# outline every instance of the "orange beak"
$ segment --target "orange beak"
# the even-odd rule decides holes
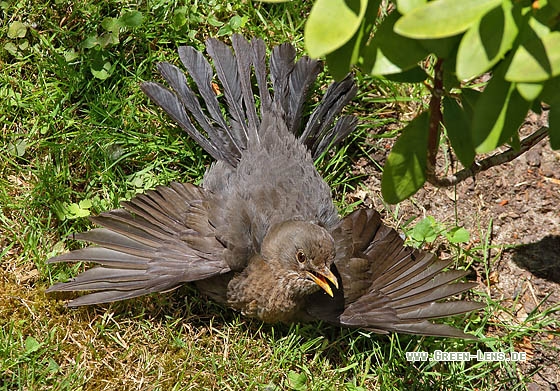
[[[313,281],[318,285],[328,294],[333,298],[334,295],[330,286],[329,281],[338,289],[338,282],[336,277],[329,269],[325,267],[324,269],[317,273],[307,272]]]

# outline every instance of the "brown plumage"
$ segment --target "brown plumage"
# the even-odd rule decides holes
[[[208,39],[207,48],[221,84],[222,98],[218,99],[212,88],[212,68],[201,53],[190,47],[180,47],[179,55],[196,87],[197,94],[190,87],[184,73],[171,64],[162,63],[157,66],[172,89],[150,82],[141,84],[143,91],[160,106],[199,144],[217,161],[208,169],[201,187],[186,183],[160,187],[122,203],[123,208],[103,213],[91,221],[102,227],[75,236],[96,245],[51,258],[49,262],[88,260],[99,264],[69,281],[52,286],[48,291],[92,291],[69,302],[69,307],[115,301],[173,289],[187,282],[194,282],[206,295],[247,315],[269,322],[288,322],[321,320],[337,325],[362,328],[382,333],[396,332],[469,338],[473,337],[449,326],[430,323],[431,319],[463,313],[479,308],[481,304],[462,301],[438,302],[469,289],[475,284],[454,282],[467,273],[458,271],[441,271],[450,264],[422,251],[406,248],[397,232],[383,224],[378,213],[370,209],[359,209],[341,219],[332,201],[329,187],[314,168],[313,160],[346,137],[355,128],[356,119],[343,115],[332,125],[342,109],[355,94],[356,88],[351,77],[332,84],[309,117],[303,116],[308,93],[321,69],[320,62],[304,57],[295,62],[295,51],[290,44],[282,44],[271,51],[269,76],[266,68],[264,42],[256,39],[250,42],[238,34],[232,38],[234,52],[218,40]],[[223,116],[220,103],[225,99],[228,115]],[[252,74],[255,80],[258,99],[254,98]]]

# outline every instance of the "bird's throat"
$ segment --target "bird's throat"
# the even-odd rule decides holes
[[[258,318],[267,323],[290,322],[297,320],[297,316],[304,302],[298,283],[302,282],[291,275],[276,269],[274,263],[265,262],[262,258],[253,258],[244,271],[236,276],[229,282],[227,295],[228,303],[235,309],[241,311],[244,315]]]

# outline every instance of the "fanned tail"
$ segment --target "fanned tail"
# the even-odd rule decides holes
[[[281,112],[288,128],[304,144],[308,147],[313,157],[317,157],[342,140],[356,127],[357,120],[352,117],[343,116],[335,123],[343,108],[356,95],[356,87],[350,75],[342,81],[331,84],[319,104],[311,114],[304,127],[304,110],[310,90],[322,68],[322,63],[304,56],[295,62],[295,50],[291,44],[283,44],[273,48],[270,60],[270,81],[267,80],[266,58],[264,42],[258,39],[248,41],[242,36],[237,34],[232,36],[233,49],[215,39],[206,40],[207,51],[212,60],[226,104],[228,115],[224,116],[220,108],[220,103],[214,91],[211,66],[201,53],[190,47],[179,47],[180,58],[202,99],[202,103],[191,88],[186,77],[180,69],[168,63],[159,63],[158,69],[171,88],[152,82],[142,83],[141,88],[150,98],[160,106],[200,145],[213,157],[235,166],[250,139],[258,140],[261,117],[273,109]],[[257,84],[257,98],[253,90],[252,74]],[[269,83],[274,91],[272,98],[269,92]],[[256,107],[260,105],[260,118]]]

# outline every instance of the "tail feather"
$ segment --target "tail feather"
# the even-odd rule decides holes
[[[212,67],[203,55],[203,54],[191,47],[181,46],[178,50],[181,61],[189,73],[196,85],[199,93],[202,97],[208,111],[212,119],[224,130],[228,129],[228,126],[220,109],[220,105],[212,86],[212,80],[213,74]]]
[[[289,83],[289,79],[295,65],[294,61],[296,54],[294,47],[291,44],[285,43],[273,48],[270,58],[270,76],[274,93],[273,103],[282,110],[283,113],[288,114],[289,112],[289,102],[290,96]]]
[[[253,48],[246,38],[239,34],[237,34],[232,36],[232,43],[236,56],[238,68],[238,72],[241,91],[246,112],[247,126],[249,137],[258,139],[258,129],[260,122],[257,115],[255,100],[252,88],[251,77],[251,67],[253,63]]]
[[[184,73],[178,68],[166,62],[158,63],[158,69],[161,74],[173,89],[177,92],[176,96],[188,113],[189,111],[194,119],[206,133],[212,145],[216,146],[224,144],[229,146],[228,150],[232,150],[239,154],[240,152],[240,146],[235,144],[235,141],[231,138],[229,133],[222,131],[211,123],[209,119],[204,113],[197,96],[189,87]],[[194,71],[190,73],[194,75],[201,73],[206,74],[209,70],[211,78],[211,70],[208,63],[201,67],[200,62],[196,62],[192,67]],[[225,123],[219,123],[223,130],[227,128]],[[211,111],[212,118],[217,116]],[[204,76],[200,79],[208,79],[208,77]],[[201,137],[198,133],[196,137]],[[218,152],[223,152],[219,148]],[[223,121],[220,115],[219,118]]]
[[[333,122],[334,117],[342,111],[343,107],[347,105],[357,92],[357,88],[351,76],[347,76],[343,81],[333,83],[329,86],[320,104],[312,113],[300,138],[300,140],[310,147],[313,156],[316,157],[325,151],[318,151],[317,147],[323,139],[328,141],[326,147],[331,146],[334,136],[331,141],[326,137],[328,128]],[[353,130],[355,126],[356,122],[348,121],[346,124],[354,126],[349,132],[347,129],[339,129],[347,134]]]
[[[82,272],[70,282],[63,285],[57,290],[62,291],[69,291],[80,290],[84,291],[103,290],[107,290],[114,289],[116,282],[120,290],[133,290],[140,289],[148,278],[146,273],[141,274],[138,270],[130,269],[120,270],[117,275],[111,268],[95,267]]]
[[[288,127],[310,151],[314,159],[345,138],[356,126],[356,119],[343,116],[332,126],[335,119],[357,91],[351,76],[330,86],[320,103],[310,115],[306,128],[302,132],[303,111],[310,89],[322,67],[319,61],[303,57],[295,62],[296,52],[291,44],[282,44],[273,49],[270,57],[269,74],[274,94],[272,99],[269,90],[266,62],[266,48],[262,40],[255,39],[250,42],[240,35],[234,35],[232,39],[233,49],[215,39],[207,39],[207,51],[213,62],[227,104],[228,120],[222,113],[219,102],[212,88],[212,67],[202,54],[191,47],[179,47],[179,56],[197,88],[205,107],[201,107],[201,102],[188,84],[187,79],[178,68],[166,62],[157,67],[174,92],[157,83],[147,82],[142,84],[141,89],[168,113],[186,132],[214,158],[236,166],[249,139],[255,138],[258,142],[261,118],[257,115],[257,105],[252,87],[251,74],[253,69],[258,89],[258,101],[260,108],[260,117],[263,118],[273,110],[281,111]]]
[[[431,275],[429,279],[423,280],[419,284],[411,282],[412,287],[410,288],[403,284],[395,289],[391,290],[385,288],[383,292],[389,295],[394,295],[398,294],[402,297],[411,297],[422,292],[440,287],[457,280],[465,276],[467,272],[459,271],[447,271],[435,275]]]
[[[83,296],[78,297],[68,302],[66,305],[71,308],[82,306],[97,304],[108,303],[136,298],[147,294],[159,292],[165,292],[170,291],[179,287],[181,283],[171,284],[167,278],[160,278],[156,280],[152,280],[148,287],[147,283],[142,289],[130,290],[109,290],[93,292]]]
[[[315,142],[311,148],[314,152],[313,157],[316,158],[320,156],[332,146],[339,144],[344,139],[356,128],[358,121],[357,117],[349,116],[342,116],[337,122],[329,131],[325,133],[324,137],[315,138]]]
[[[219,160],[224,159],[222,150],[220,150],[197,130],[187,115],[181,102],[176,95],[160,84],[155,82],[143,82],[141,86],[142,91],[156,103],[185,131],[208,153],[215,159]]]
[[[305,56],[298,60],[289,76],[289,87],[290,94],[288,100],[288,125],[289,129],[293,129],[293,133],[297,133],[301,127],[304,106],[311,87],[322,70],[322,66],[321,62],[313,60]]]
[[[245,113],[243,109],[242,98],[242,91],[238,71],[238,59],[242,56],[248,57],[249,53],[237,53],[236,57],[227,45],[216,39],[209,38],[206,42],[207,51],[213,61],[217,75],[222,84],[224,95],[227,102],[230,119],[230,133],[233,138],[237,148],[241,150],[245,149],[249,135]]]
[[[134,231],[129,234],[121,234],[102,228],[96,228],[86,232],[74,234],[73,239],[94,243],[106,248],[129,254],[140,256],[144,256],[151,251],[153,246],[158,242],[155,238],[144,243],[132,238],[137,236]]]
[[[395,297],[392,301],[392,306],[398,310],[405,308],[413,307],[417,305],[423,305],[447,298],[458,294],[468,290],[477,285],[476,284],[459,282],[443,285],[442,285],[423,290],[412,295],[400,296]]]
[[[251,41],[252,57],[254,68],[255,77],[257,82],[258,90],[258,94],[260,102],[260,113],[262,117],[272,109],[272,100],[267,82],[266,59],[266,46],[263,40],[258,39],[254,39]]]
[[[450,262],[437,260],[432,254],[427,254],[427,256],[416,259],[410,256],[403,258],[408,262],[399,262],[402,266],[395,269],[387,270],[385,274],[381,278],[374,280],[375,286],[383,286],[386,292],[395,291],[402,294],[422,285],[428,281],[439,272],[449,265]],[[395,279],[387,279],[388,275],[393,275]]]

